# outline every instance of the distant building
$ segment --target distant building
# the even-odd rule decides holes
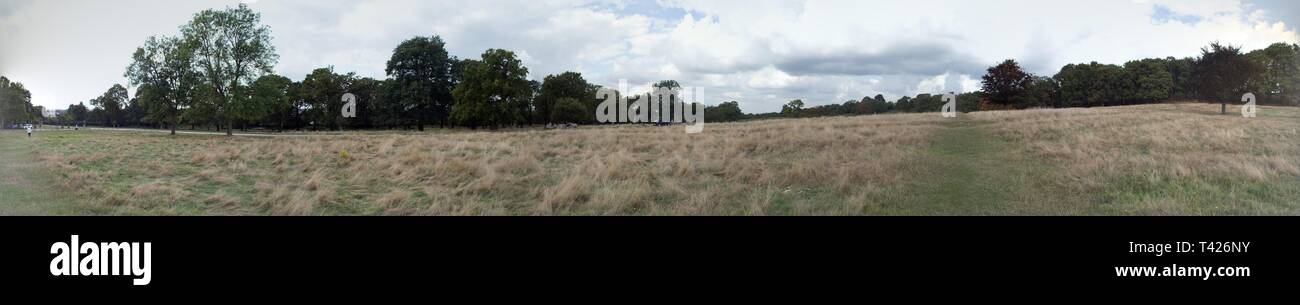
[[[46,118],[54,118],[61,114],[66,110],[43,109],[42,112],[42,116]]]

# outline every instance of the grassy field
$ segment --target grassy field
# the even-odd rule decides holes
[[[55,131],[38,133],[33,140],[10,130],[0,134],[0,155],[5,161],[0,190],[0,214],[289,215],[1019,215],[1300,215],[1300,108],[1261,107],[1258,119],[1218,114],[1217,104],[1167,104],[1104,108],[979,112],[947,120],[934,113],[759,121],[708,125],[702,134],[686,135],[679,127],[617,126],[544,131],[407,133],[363,132],[334,135],[261,138],[98,131]]]
[[[110,212],[109,210],[86,204],[77,204],[85,201],[78,198],[76,194],[65,191],[55,177],[39,162],[35,162],[37,146],[27,139],[24,133],[3,130],[0,134],[0,215],[51,215],[94,214]]]

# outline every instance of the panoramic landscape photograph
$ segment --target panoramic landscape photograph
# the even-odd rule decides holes
[[[455,216],[1300,216],[1300,2],[1275,0],[943,1],[718,1],[669,0],[477,1],[66,1],[0,0],[0,215],[198,216],[203,215],[329,216],[342,215]]]

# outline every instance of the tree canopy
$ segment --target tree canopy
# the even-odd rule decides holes
[[[594,122],[595,118],[595,93],[590,89],[594,88],[577,72],[566,71],[560,74],[546,76],[541,84],[540,93],[536,100],[535,106],[539,114],[538,121],[542,123],[563,122],[578,122],[585,123]],[[568,108],[561,110],[555,107],[559,100],[566,98],[572,99],[583,107],[577,108]],[[575,111],[579,112],[572,114],[565,113],[565,121],[553,116],[566,111]]]
[[[270,28],[260,23],[260,15],[241,3],[237,7],[220,10],[207,9],[195,14],[191,21],[181,29],[184,39],[193,46],[195,64],[205,80],[210,91],[209,98],[198,100],[207,104],[205,108],[210,109],[215,121],[225,126],[229,136],[234,119],[247,119],[247,108],[237,104],[250,102],[247,87],[260,76],[271,72],[278,59],[271,41]]]
[[[490,49],[483,53],[480,60],[467,65],[462,81],[453,90],[454,102],[451,115],[452,120],[458,124],[471,127],[490,127],[494,128],[527,122],[526,113],[531,110],[531,86],[526,78],[528,70],[513,52],[499,49]]]
[[[992,102],[1007,105],[1021,105],[1030,104],[1023,100],[1027,95],[1030,87],[1033,81],[1033,76],[1023,70],[1015,60],[1009,59],[1001,63],[988,69],[986,74],[982,77],[983,81],[983,92]]]
[[[92,106],[101,111],[101,118],[105,126],[119,127],[122,122],[124,106],[128,102],[129,94],[126,88],[119,84],[115,84],[100,96],[91,100]]]
[[[132,104],[142,108],[148,113],[143,117],[151,121],[168,123],[171,127],[171,134],[175,135],[176,129],[180,122],[181,110],[189,107],[194,99],[194,94],[202,77],[194,67],[194,45],[188,41],[173,37],[150,37],[133,53],[132,61],[124,75],[130,80],[130,85],[137,87],[139,102]]]
[[[422,130],[425,123],[436,122],[442,125],[447,125],[452,103],[452,90],[458,81],[464,63],[449,55],[445,47],[445,42],[437,35],[429,37],[415,37],[404,41],[396,47],[387,63],[385,71],[394,81],[391,89],[396,99],[394,107],[410,114],[410,123]]]
[[[5,128],[12,124],[22,122],[29,122],[32,120],[31,113],[31,92],[27,90],[22,83],[12,81],[4,76],[0,76],[0,128]]]
[[[1250,88],[1253,75],[1261,70],[1257,63],[1250,61],[1241,51],[1240,47],[1222,44],[1215,42],[1201,50],[1202,55],[1194,64],[1195,82],[1202,96],[1209,99],[1221,102],[1222,108],[1222,113],[1226,113],[1226,104],[1245,93]]]

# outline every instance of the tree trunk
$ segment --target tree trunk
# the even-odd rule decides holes
[[[1221,114],[1226,114],[1226,102],[1222,102],[1224,103],[1221,103]]]

